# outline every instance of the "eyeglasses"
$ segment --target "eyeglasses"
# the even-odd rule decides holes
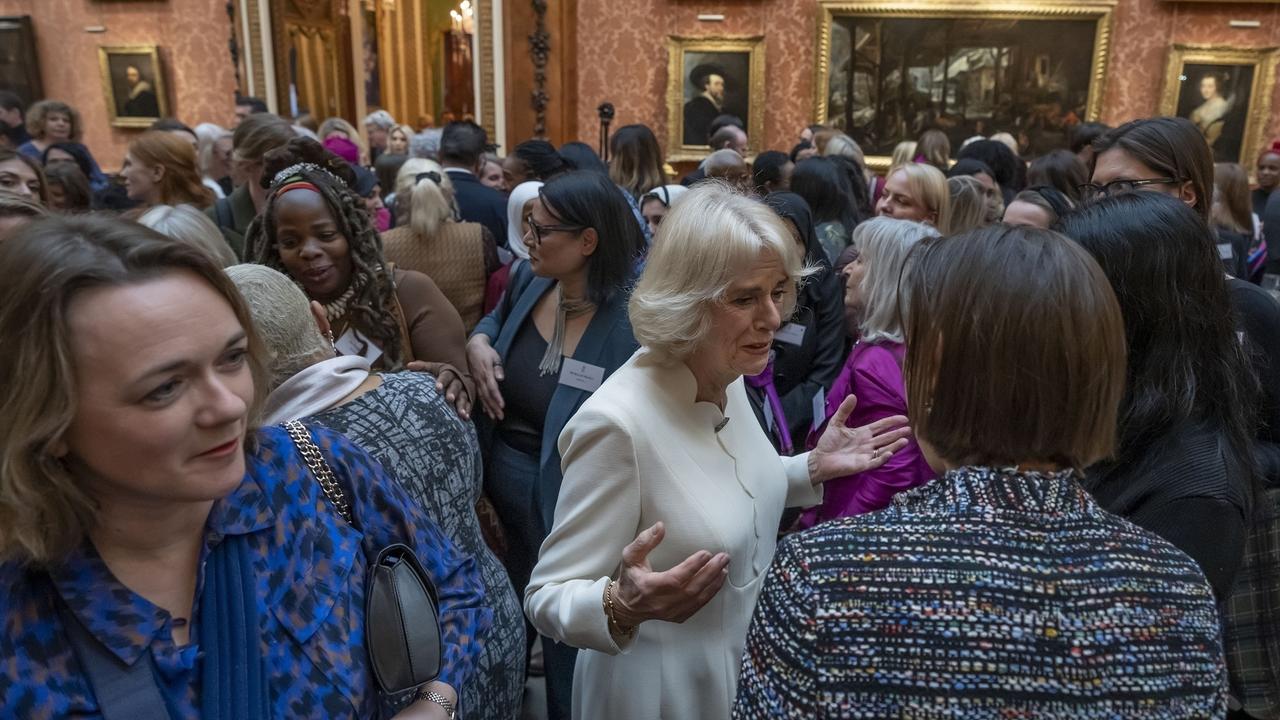
[[[585,229],[585,226],[575,225],[540,225],[534,221],[532,215],[526,216],[526,222],[529,226],[534,239],[536,243],[541,244],[546,234],[553,232],[579,232]]]
[[[1093,183],[1085,183],[1077,186],[1085,198],[1092,199],[1100,199],[1118,194],[1124,194],[1149,185],[1158,185],[1162,184],[1169,185],[1176,184],[1183,181],[1170,177],[1131,180],[1125,179],[1117,180],[1101,185]]]

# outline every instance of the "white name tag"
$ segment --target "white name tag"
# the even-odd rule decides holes
[[[818,392],[814,396],[812,401],[813,409],[813,413],[812,430],[818,430],[825,421],[825,408],[826,400],[824,388],[819,388]]]
[[[589,392],[593,392],[599,388],[604,378],[604,368],[586,363],[570,358],[563,358],[561,373],[559,379],[560,384]]]
[[[359,355],[365,357],[371,365],[375,363],[383,353],[380,347],[353,327],[349,327],[334,344],[338,352],[343,355]]]
[[[775,334],[775,339],[781,342],[797,346],[802,345],[806,330],[806,326],[795,323],[788,323],[778,330]]]
[[[1229,242],[1216,245],[1221,259],[1232,259],[1234,256],[1233,247]]]

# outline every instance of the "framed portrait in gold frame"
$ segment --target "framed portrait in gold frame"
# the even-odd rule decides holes
[[[169,111],[162,68],[157,45],[129,45],[125,46],[104,46],[99,48],[100,67],[104,93],[112,126],[120,127],[147,128],[157,120],[168,115]]]
[[[764,135],[764,82],[765,58],[763,37],[685,37],[673,36],[668,38],[668,162],[702,160],[708,153],[708,127],[717,115],[728,114],[742,119],[749,139],[748,153],[755,154]]]
[[[1245,49],[1230,47],[1176,44],[1170,51],[1159,114],[1187,118],[1201,131],[1213,151],[1215,162],[1231,162],[1250,167],[1263,141],[1262,134],[1269,116],[1275,79],[1278,52],[1276,47]]]
[[[1007,132],[1016,136],[1026,156],[1033,157],[1067,145],[1067,132],[1074,123],[1096,120],[1100,116],[1115,0],[1025,0],[1021,2],[962,2],[955,0],[898,0],[887,2],[856,2],[848,0],[819,0],[818,44],[815,95],[815,120],[845,131],[861,145],[872,169],[887,169],[893,149],[901,142],[915,140],[927,128],[946,131],[954,149],[971,136]]]

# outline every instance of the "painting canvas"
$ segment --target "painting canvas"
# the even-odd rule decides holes
[[[1274,48],[1246,49],[1175,45],[1171,53],[1161,107],[1162,114],[1176,115],[1190,120],[1204,136],[1212,151],[1216,162],[1238,162],[1249,166],[1260,147],[1262,131],[1268,116],[1275,72],[1276,52]]]
[[[925,5],[908,13],[897,7],[828,3],[820,48],[824,62],[820,74],[818,119],[851,134],[869,156],[888,156],[899,142],[916,139],[925,129],[942,129],[957,149],[970,136],[1007,132],[1016,137],[1025,157],[1035,157],[1065,146],[1071,126],[1097,117],[1109,24],[1110,7],[1091,5],[1066,6],[1028,5],[1027,13],[960,10],[954,5]]]
[[[156,120],[167,115],[168,110],[158,53],[155,46],[100,47],[100,57],[104,89],[113,126],[146,127]]]
[[[715,118],[721,115],[733,115],[740,119],[748,135],[750,147],[754,148],[763,129],[763,41],[759,38],[670,38],[669,45],[668,99],[670,131],[669,154],[673,160],[700,159],[707,153],[709,128]]]

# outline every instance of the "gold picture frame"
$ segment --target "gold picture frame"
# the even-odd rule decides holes
[[[1197,125],[1209,143],[1217,162],[1236,162],[1249,169],[1264,140],[1263,135],[1270,112],[1279,52],[1276,47],[1246,49],[1224,46],[1176,44],[1170,50],[1159,109],[1160,115],[1185,117]],[[1240,106],[1240,94],[1247,86],[1248,95]],[[1211,88],[1214,94],[1208,98],[1202,94]],[[1201,96],[1197,98],[1193,90],[1200,90]]]
[[[712,108],[718,114],[735,114],[744,120],[748,137],[748,154],[753,155],[761,149],[765,131],[765,49],[763,36],[741,37],[696,37],[672,36],[668,39],[668,162],[700,161],[709,153],[706,141],[692,142],[701,135],[692,122],[701,123]],[[699,94],[693,84],[692,72],[701,71],[700,76],[718,74],[706,70],[713,67],[721,70],[724,92],[721,106],[716,108],[713,101],[705,99],[701,103],[697,102]],[[691,120],[690,127],[686,127],[686,116]]]
[[[111,125],[115,127],[136,128],[147,128],[157,120],[170,114],[164,80],[164,74],[157,45],[123,45],[119,46],[99,46],[101,77]],[[137,73],[136,81],[132,78],[131,69]]]
[[[886,2],[859,2],[848,0],[819,0],[819,12],[814,112],[817,123],[829,124],[832,97],[833,31],[839,20],[864,18],[869,21],[898,20],[941,21],[945,23],[958,23],[966,21],[988,21],[991,26],[1010,25],[1017,21],[1077,21],[1090,24],[1071,29],[1085,39],[1092,38],[1092,50],[1087,52],[1089,68],[1073,67],[1070,72],[1088,84],[1082,96],[1084,111],[1080,121],[1099,120],[1107,73],[1115,0],[1025,0],[1021,2],[989,2],[977,3],[959,0],[897,0]],[[878,143],[864,143],[868,167],[878,171],[886,171],[891,161],[889,153],[892,144],[884,141]],[[849,62],[854,66],[856,49],[851,41]],[[971,37],[957,36],[957,42],[980,42]],[[1059,47],[1073,48],[1080,44],[1064,40]],[[957,51],[970,46],[958,44],[952,48]],[[944,85],[944,98],[953,91]],[[915,138],[903,136],[893,142]],[[995,58],[996,65],[1007,59]],[[991,131],[1006,129],[996,125]],[[852,107],[856,101],[845,101]]]

